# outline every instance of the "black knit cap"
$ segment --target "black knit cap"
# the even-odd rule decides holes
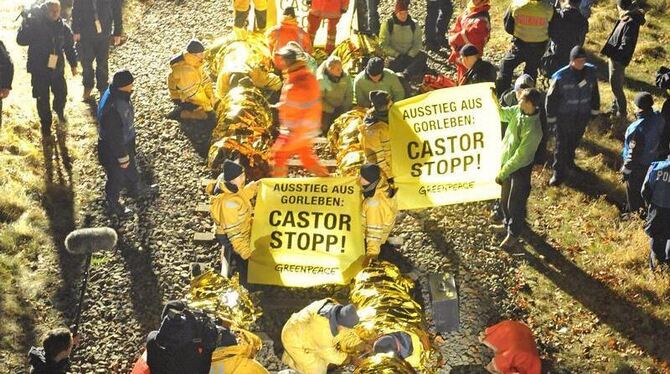
[[[188,44],[186,49],[188,53],[194,53],[192,54],[198,53],[202,53],[206,50],[204,46],[200,41],[196,39],[192,39]]]
[[[360,174],[364,179],[370,183],[374,183],[378,181],[380,177],[381,172],[379,166],[375,164],[366,164],[362,166],[361,165]]]
[[[649,92],[640,92],[638,93],[637,93],[634,99],[634,103],[639,109],[644,110],[651,110],[653,107],[654,102],[653,97]]]
[[[628,10],[632,7],[633,3],[632,0],[617,0],[617,4],[620,8],[624,10]]]
[[[461,48],[460,53],[461,56],[466,57],[472,56],[481,54],[477,47],[472,44],[466,44]]]
[[[586,50],[581,46],[576,45],[578,46],[573,47],[570,53],[570,61],[581,58],[587,58]]]
[[[127,69],[123,69],[116,72],[113,77],[112,82],[112,87],[119,88],[127,86],[134,82],[134,78],[131,72]]]
[[[288,16],[294,18],[296,18],[295,10],[294,7],[288,7],[284,9],[283,14],[284,16]]]
[[[382,58],[378,57],[373,57],[369,59],[365,70],[369,77],[370,76],[377,76],[383,73],[384,67],[384,61]]]
[[[388,105],[390,101],[390,96],[388,92],[383,90],[374,90],[369,93],[369,99],[373,106],[375,110],[386,110]]]
[[[239,164],[235,162],[230,160],[226,160],[223,165],[223,169],[224,181],[229,182],[240,176],[244,172],[243,168]]]
[[[666,67],[660,67],[656,74],[656,86],[661,89],[666,90],[670,90],[670,68]]]

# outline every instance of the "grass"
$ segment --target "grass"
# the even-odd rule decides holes
[[[670,274],[649,271],[647,260],[649,245],[640,219],[624,221],[618,216],[626,195],[619,174],[622,134],[628,122],[612,123],[604,119],[599,123],[592,123],[578,152],[577,162],[588,174],[574,185],[560,188],[547,188],[550,167],[535,170],[533,188],[529,204],[529,220],[536,235],[521,251],[525,254],[520,268],[524,278],[515,302],[525,309],[525,319],[535,331],[551,372],[570,373],[670,373],[670,354],[661,346],[670,340]],[[653,86],[655,72],[663,64],[667,65],[670,48],[670,1],[649,0],[639,2],[647,12],[647,24],[642,27],[635,56],[627,71],[626,97],[631,100],[637,90],[647,90],[655,94],[657,107],[663,102],[662,93]],[[600,1],[594,8],[586,45],[600,71],[601,110],[606,111],[613,97],[607,79],[606,61],[598,54],[618,16],[614,1]],[[487,48],[500,53],[509,47],[509,37],[502,29],[502,16],[506,2],[492,2],[494,32]]]

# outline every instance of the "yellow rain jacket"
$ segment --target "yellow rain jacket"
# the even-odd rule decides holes
[[[282,358],[283,362],[293,369],[303,374],[326,374],[328,365],[331,364],[342,365],[349,355],[337,349],[336,338],[331,333],[329,321],[326,317],[319,315],[319,310],[328,302],[334,303],[334,299],[323,299],[312,303],[297,313],[293,314],[283,327],[281,337],[285,352]]]
[[[381,185],[381,181],[375,192],[374,196],[364,199],[362,205],[362,220],[364,227],[366,246],[366,256],[379,256],[381,245],[385,243],[393,227],[398,209],[397,206],[397,201],[395,197],[389,197],[389,190],[387,185]]]
[[[217,348],[212,355],[212,363],[209,374],[270,374],[260,363],[255,360],[255,355],[260,349],[262,345],[260,338],[251,332],[235,327],[234,332],[238,341],[237,345],[233,346]]]
[[[250,183],[237,192],[232,192],[222,183],[219,187],[223,192],[211,198],[211,203],[210,212],[213,219],[217,226],[216,231],[217,234],[225,234],[233,245],[233,249],[245,260],[249,258],[253,250],[250,245],[250,238],[253,207],[250,200],[256,195],[258,187],[258,183]]]
[[[389,126],[387,122],[377,120],[372,124],[367,123],[371,118],[367,117],[363,125],[359,126],[360,142],[366,158],[366,162],[378,165],[387,179],[392,177],[391,168],[391,147]]]
[[[168,86],[171,99],[194,104],[204,111],[209,112],[213,110],[213,104],[214,98],[212,84],[210,78],[204,71],[203,62],[198,61],[197,57],[190,53],[185,52],[170,61],[171,72],[168,77]]]

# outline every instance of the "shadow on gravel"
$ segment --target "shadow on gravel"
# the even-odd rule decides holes
[[[584,170],[577,176],[566,179],[566,185],[579,191],[594,199],[596,199],[604,195],[605,199],[608,203],[617,207],[621,212],[625,204],[625,197],[624,193],[613,188],[609,189],[607,188],[608,182],[604,180],[596,174],[588,170]]]
[[[84,258],[79,256],[73,256],[66,251],[64,244],[65,236],[75,229],[74,204],[74,193],[70,184],[61,184],[46,182],[45,191],[41,203],[46,213],[49,223],[49,233],[57,251],[62,284],[55,295],[55,307],[66,316],[73,318],[76,305],[76,292],[73,288],[80,278],[82,265]]]
[[[519,250],[525,255],[525,260],[534,268],[549,279],[558,287],[573,297],[580,303],[597,315],[600,321],[623,335],[650,355],[662,362],[670,361],[670,345],[666,343],[670,340],[670,326],[664,321],[652,315],[615,293],[605,284],[595,279],[574,264],[543,238],[534,232],[528,232],[526,236],[526,240],[536,253],[531,253],[524,248]]]
[[[612,151],[598,144],[587,138],[583,138],[581,142],[580,147],[586,151],[586,153],[592,156],[598,155],[602,155],[604,164],[611,170],[618,172],[621,166],[622,162],[620,154]]]
[[[201,121],[193,120],[189,121],[185,120],[179,122],[180,128],[189,140],[198,155],[204,159],[207,158],[210,142],[212,130],[213,130],[216,124],[215,120],[207,120]]]
[[[130,288],[130,297],[135,317],[142,327],[144,331],[150,331],[156,328],[157,321],[160,321],[160,316],[162,309],[161,292],[158,284],[158,280],[153,268],[151,254],[151,248],[147,245],[140,250],[132,241],[127,239],[120,234],[117,248],[126,265],[129,275],[131,287]],[[144,221],[140,217],[140,222]]]

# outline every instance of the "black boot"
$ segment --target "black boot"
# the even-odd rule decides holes
[[[239,11],[235,10],[234,13],[234,26],[238,28],[245,28],[248,24],[249,9],[245,10],[247,11]]]
[[[254,10],[255,16],[255,24],[254,31],[261,32],[265,32],[266,27],[267,23],[267,10]]]

